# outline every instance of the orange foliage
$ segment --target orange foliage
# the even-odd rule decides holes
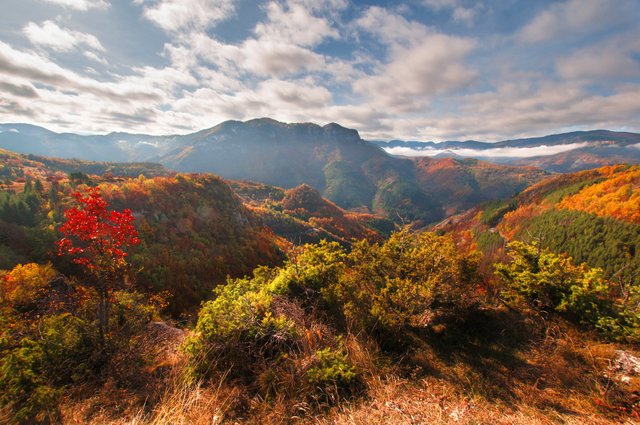
[[[634,166],[624,170],[619,167],[607,167],[601,171],[610,178],[605,181],[588,186],[576,194],[563,199],[558,206],[560,208],[587,212],[601,216],[608,216],[633,223],[640,224],[640,167]]]
[[[528,204],[520,207],[513,211],[506,213],[498,226],[499,234],[506,240],[511,240],[518,234],[523,223],[531,218],[541,214],[549,208],[538,204]]]

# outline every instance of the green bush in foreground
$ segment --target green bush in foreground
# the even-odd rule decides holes
[[[585,264],[575,265],[569,256],[555,254],[534,244],[526,244],[515,240],[507,246],[511,261],[507,263],[498,263],[495,267],[497,273],[506,286],[502,294],[506,300],[515,305],[526,304],[539,311],[556,312],[599,331],[609,339],[637,341],[640,328],[640,311],[638,307],[640,299],[640,293],[634,285],[623,286],[604,280],[602,269],[589,267]]]
[[[273,393],[291,393],[293,385],[297,387],[295,394],[305,393],[318,400],[328,399],[317,395],[318,388],[327,396],[353,393],[358,388],[359,374],[341,342],[344,336],[356,334],[365,338],[372,337],[383,347],[392,345],[387,339],[403,338],[406,331],[419,327],[426,327],[454,312],[473,304],[477,276],[476,257],[459,254],[452,239],[428,233],[414,235],[405,231],[395,234],[384,244],[371,244],[365,241],[355,243],[351,252],[347,253],[339,244],[324,242],[318,245],[308,245],[292,253],[290,260],[282,267],[256,269],[252,278],[233,279],[215,291],[215,299],[204,304],[193,336],[186,341],[185,349],[191,360],[192,371],[201,376],[217,374],[249,384],[265,395]]]
[[[13,423],[49,423],[57,421],[59,399],[67,387],[78,384],[101,383],[107,376],[122,384],[127,377],[138,374],[141,357],[136,354],[135,347],[136,338],[142,333],[144,327],[157,313],[157,303],[138,293],[125,291],[116,291],[112,295],[110,322],[104,343],[100,342],[99,332],[95,315],[94,299],[88,290],[63,277],[49,265],[31,264],[15,266],[12,271],[0,271],[0,411],[9,415]]]
[[[316,351],[315,358],[311,366],[306,373],[308,383],[313,387],[322,389],[330,386],[334,386],[339,389],[348,389],[357,381],[357,373],[354,367],[350,362],[347,355],[340,351],[337,351],[330,348],[326,348]]]
[[[97,340],[95,329],[79,318],[66,314],[49,316],[40,325],[40,333],[23,338],[12,347],[7,340],[2,350],[3,358],[0,363],[0,404],[4,406],[9,406],[14,413],[16,422],[49,421],[57,417],[57,401],[63,387],[68,384],[79,381],[89,375],[92,365],[93,347]]]

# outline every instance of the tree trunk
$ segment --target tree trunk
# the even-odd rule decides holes
[[[104,349],[105,341],[105,337],[108,330],[108,296],[106,288],[101,286],[102,287],[98,287],[99,298],[98,303],[98,314],[99,335],[99,339],[100,347]]]

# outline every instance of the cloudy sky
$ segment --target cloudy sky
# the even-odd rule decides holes
[[[247,119],[266,116],[289,122],[310,121],[322,124],[333,121],[359,130],[363,138],[435,140],[467,139],[496,140],[580,129],[604,128],[640,132],[640,0],[569,0],[555,1],[505,0],[413,0],[399,1],[297,0],[2,0],[0,19],[0,122],[28,122],[55,130],[91,133],[121,130],[156,134],[185,133],[212,126],[227,119]]]

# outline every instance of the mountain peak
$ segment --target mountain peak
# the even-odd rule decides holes
[[[328,136],[332,138],[338,138],[338,137],[351,140],[361,140],[360,136],[357,130],[347,128],[339,124],[332,122],[322,127],[324,133]]]

